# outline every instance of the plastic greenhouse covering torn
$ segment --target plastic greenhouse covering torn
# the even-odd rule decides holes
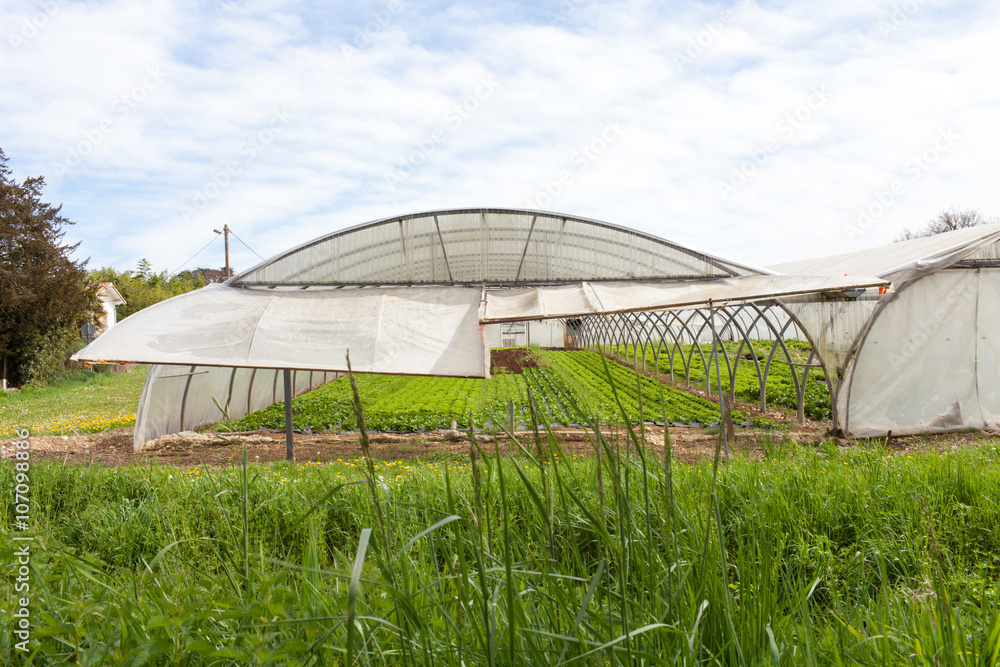
[[[490,322],[574,317],[596,321],[684,309],[691,312],[764,300],[772,310],[782,297],[844,301],[850,291],[889,285],[885,279],[827,274],[789,275],[690,249],[645,233],[602,222],[547,212],[494,209],[461,209],[390,218],[330,234],[273,257],[220,285],[212,286],[156,304],[125,319],[73,357],[94,362],[136,362],[153,364],[138,409],[134,443],[137,450],[152,438],[228,418],[236,418],[283,399],[277,370],[292,369],[293,395],[315,388],[344,371],[348,349],[355,372],[487,377],[490,355],[484,327]],[[787,317],[781,329],[771,328],[779,339],[793,321]],[[703,318],[714,331],[716,317]]]

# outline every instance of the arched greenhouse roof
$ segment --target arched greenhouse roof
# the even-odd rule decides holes
[[[384,219],[330,233],[279,254],[230,279],[228,286],[314,286],[446,284],[455,285],[489,285],[545,284],[602,280],[670,280],[772,274],[766,269],[743,264],[688,248],[646,233],[600,221],[541,211],[483,208],[425,212]]]

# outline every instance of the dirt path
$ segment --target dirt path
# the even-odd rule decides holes
[[[101,434],[65,436],[39,436],[30,438],[33,457],[57,458],[75,464],[99,463],[113,466],[161,463],[185,467],[203,463],[223,465],[238,463],[242,441],[247,443],[249,461],[257,462],[285,460],[284,432],[260,431],[240,436],[187,433],[162,438],[141,452],[132,451],[132,432],[128,429],[119,429]],[[465,435],[454,431],[435,431],[418,434],[372,433],[370,438],[373,455],[384,460],[419,457],[449,452],[457,456],[468,456],[470,445]],[[294,434],[296,461],[321,461],[361,457],[359,433],[336,433]],[[756,457],[762,456],[762,440],[768,437],[778,440],[788,438],[804,446],[815,446],[826,439],[844,447],[851,442],[827,436],[828,423],[808,422],[794,430],[771,433],[739,430],[731,448]],[[1000,433],[974,433],[894,437],[889,442],[890,451],[897,454],[928,450],[944,451],[987,440],[1000,441]],[[718,436],[700,429],[673,427],[670,431],[673,456],[679,461],[692,462],[713,457]],[[561,429],[554,433],[567,453],[592,455],[594,447],[583,430]],[[656,457],[663,457],[663,428],[647,425],[646,438]],[[626,443],[622,429],[607,428],[606,433],[610,441]],[[499,444],[502,452],[517,451],[517,445],[502,435]],[[533,450],[533,433],[518,433],[521,444]],[[1,454],[5,460],[13,456],[12,442],[5,440]],[[484,447],[491,451],[495,446],[492,437],[478,436]]]

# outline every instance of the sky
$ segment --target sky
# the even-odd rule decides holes
[[[371,220],[427,210],[473,207],[537,208],[607,221],[752,264],[764,265],[879,246],[953,207],[1000,215],[996,160],[1000,150],[1000,5],[994,1],[686,2],[551,0],[460,3],[391,0],[317,3],[276,0],[134,1],[0,0],[0,142],[16,180],[43,175],[46,198],[74,222],[64,240],[80,244],[73,257],[124,271],[146,257],[157,272],[223,265],[223,242],[213,230],[230,225],[232,264],[238,270],[323,234]]]

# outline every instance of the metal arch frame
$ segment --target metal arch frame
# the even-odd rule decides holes
[[[806,340],[809,344],[812,352],[807,360],[807,365],[803,372],[803,402],[804,400],[804,388],[807,382],[809,373],[813,367],[811,363],[814,358],[818,360],[823,372],[831,402],[831,416],[832,424],[836,427],[838,415],[837,408],[837,399],[831,378],[830,368],[819,347],[807,329],[795,314],[784,308],[780,301],[776,301],[775,305],[780,308],[794,324],[797,330]],[[801,408],[804,415],[804,402]],[[837,391],[842,387],[838,383]]]
[[[671,379],[674,380],[673,367],[673,354],[680,353],[683,366],[684,366],[686,386],[690,387],[690,378],[691,362],[693,358],[693,352],[689,353],[686,360],[684,354],[681,341],[668,325],[668,329],[674,342],[673,349],[669,354],[669,360],[671,364]],[[668,313],[679,325],[681,334],[686,333],[690,336],[693,346],[697,345],[699,349],[699,356],[701,357],[703,365],[707,368],[707,364],[704,354],[701,350],[698,340],[698,334],[694,333],[688,325],[692,316],[682,321],[679,314],[686,311],[668,311]]]
[[[757,275],[775,275],[773,271],[691,249],[652,234],[599,220],[547,211],[524,209],[482,208],[461,208],[421,212],[380,219],[352,226],[315,238],[262,261],[223,283],[230,286],[243,286],[245,279],[257,271],[302,251],[340,237],[386,225],[399,224],[412,220],[433,219],[438,240],[443,240],[438,219],[442,216],[476,214],[518,215],[532,218],[532,224],[540,217],[558,220],[576,222],[617,232],[628,237],[638,238],[670,249],[707,264],[730,276],[741,275],[733,268]]]
[[[686,382],[690,387],[690,369],[695,348],[697,348],[700,357],[702,361],[702,365],[705,370],[706,382],[706,392],[711,395],[710,385],[711,383],[710,373],[711,363],[706,357],[701,345],[700,338],[707,326],[711,328],[711,320],[699,309],[692,309],[690,314],[684,324],[684,329],[690,333],[691,329],[688,325],[696,315],[701,317],[702,321],[701,325],[696,332],[692,333],[692,345],[688,355],[688,361],[685,367],[687,377]]]
[[[772,366],[779,350],[790,370],[796,395],[797,416],[800,422],[805,419],[805,392],[812,369],[818,367],[823,370],[831,401],[831,411],[834,425],[837,418],[836,396],[826,361],[807,330],[795,316],[778,301],[750,302],[711,308],[717,319],[721,314],[721,331],[728,330],[738,335],[739,343],[734,358],[719,340],[717,345],[726,364],[730,379],[729,396],[735,398],[735,377],[745,348],[753,355],[753,366],[760,390],[760,408],[763,412],[767,408],[766,388]],[[649,349],[653,349],[654,370],[659,374],[663,352],[667,354],[671,381],[676,381],[674,356],[680,352],[685,384],[690,388],[693,360],[696,352],[705,370],[706,392],[712,396],[709,358],[713,358],[713,352],[705,349],[699,338],[707,330],[713,330],[713,348],[720,330],[706,307],[678,311],[646,311],[580,318],[582,333],[580,345],[621,359],[639,369],[639,352],[643,358],[641,368],[645,372]],[[791,334],[810,343],[811,351],[804,365],[796,364],[784,339]],[[762,326],[773,341],[763,366],[753,345],[754,335],[760,336]],[[691,339],[690,348],[685,352],[682,346],[685,335]],[[719,385],[717,395],[721,395],[723,389]]]
[[[753,359],[755,372],[760,384],[766,385],[766,380],[763,381],[759,362],[748,332],[744,327],[741,318],[743,307],[738,307],[734,309],[724,308],[720,310],[728,317],[727,327],[735,328],[740,334],[740,343],[735,353],[733,362],[730,367],[728,353],[723,346],[730,378],[734,378],[740,363],[743,359],[742,354],[744,347],[749,348]],[[735,384],[731,379],[729,394],[731,399],[735,400]]]

